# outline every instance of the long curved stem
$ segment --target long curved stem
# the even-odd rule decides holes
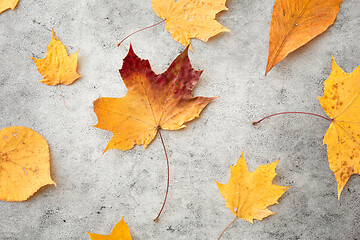
[[[239,218],[237,217],[235,217],[235,219],[222,231],[218,239],[219,240],[220,240],[220,239],[225,231]]]
[[[65,98],[64,98],[61,86],[61,84],[59,84],[60,91],[63,102],[67,110],[69,110],[66,104]]]
[[[165,19],[161,21],[152,25],[138,30],[128,35],[120,41],[117,45],[118,48],[122,43],[124,41],[131,36],[136,33],[147,29],[155,26],[164,22],[165,22]]]
[[[279,112],[281,113],[276,113],[265,117],[259,120],[260,121],[255,121],[251,123],[254,125],[255,125],[261,122],[266,119],[270,118],[274,116],[286,114],[301,114],[310,115],[322,118],[329,121],[332,121],[332,119],[328,118],[318,114],[305,112]]]
[[[157,216],[153,221],[156,222],[158,221],[158,219],[160,216],[163,210],[167,199],[169,187],[169,173],[170,175],[169,166],[169,162],[168,158],[167,153],[164,142],[162,136],[161,131],[159,128],[159,133],[160,137],[163,147],[167,163],[167,183],[166,192],[163,204]]]

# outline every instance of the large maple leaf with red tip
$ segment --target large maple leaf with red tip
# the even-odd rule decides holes
[[[135,144],[142,145],[146,148],[156,135],[159,129],[172,130],[177,130],[185,127],[185,123],[197,118],[203,109],[215,97],[193,97],[193,88],[199,80],[202,71],[193,70],[188,57],[188,47],[175,59],[167,70],[163,73],[158,75],[152,71],[149,61],[141,59],[135,54],[131,46],[125,58],[120,73],[128,90],[127,94],[122,98],[113,98],[101,97],[94,102],[94,110],[98,118],[98,122],[95,127],[113,132],[113,136],[105,150],[114,149],[120,149],[124,150],[131,149]]]

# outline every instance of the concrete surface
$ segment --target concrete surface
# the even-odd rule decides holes
[[[0,15],[0,64],[0,128],[17,125],[30,127],[44,136],[49,143],[51,150],[52,175],[58,186],[45,186],[29,200],[21,203],[0,202],[0,240],[65,239],[89,239],[86,231],[107,235],[123,215],[135,240],[154,239],[216,239],[225,226],[234,218],[218,190],[214,180],[225,184],[230,176],[229,165],[234,165],[244,148],[247,162],[251,170],[280,158],[274,183],[292,186],[280,200],[280,204],[269,208],[278,213],[253,225],[240,219],[223,235],[223,239],[318,239],[351,240],[360,239],[360,176],[351,177],[338,202],[335,178],[328,167],[326,149],[321,142],[329,124],[322,119],[309,116],[286,116],[274,118],[254,127],[251,122],[269,114],[281,111],[306,111],[325,115],[316,97],[323,95],[323,83],[331,72],[331,54],[345,71],[352,72],[360,63],[360,0],[344,0],[335,24],[324,33],[280,63],[265,78],[264,73],[267,60],[269,28],[274,1],[230,0],[227,4],[229,10],[218,15],[218,20],[232,31],[213,38],[207,43],[193,40],[194,52],[189,54],[194,68],[205,70],[195,91],[196,95],[221,96],[206,108],[199,119],[188,124],[187,129],[171,132],[163,131],[171,166],[171,184],[167,204],[158,224],[152,221],[160,209],[164,197],[166,181],[166,164],[160,139],[156,138],[146,151],[140,146],[128,151],[113,150],[101,155],[112,134],[93,127],[97,120],[91,104],[98,96],[121,97],[127,92],[118,72],[131,41],[135,51],[141,58],[149,59],[155,72],[163,72],[184,47],[173,40],[163,25],[138,33],[119,48],[114,46],[122,37],[138,29],[160,21],[152,10],[150,1],[124,0],[85,1],[21,0],[15,11],[7,11]],[[79,73],[84,75],[74,85],[62,87],[69,111],[64,107],[58,87],[51,87],[38,82],[41,78],[30,56],[43,58],[51,36],[52,27],[70,53],[79,52]]]

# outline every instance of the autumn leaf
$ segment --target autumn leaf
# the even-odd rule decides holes
[[[0,200],[7,201],[25,201],[43,186],[50,184],[55,184],[50,175],[50,160],[49,147],[46,140],[39,134],[35,131],[25,127],[14,126],[14,127],[0,129]]]
[[[234,167],[230,166],[231,174],[229,182],[226,184],[221,184],[217,182],[220,191],[226,202],[226,205],[236,217],[247,221],[253,224],[253,219],[261,220],[265,218],[275,213],[267,209],[267,207],[278,203],[277,201],[289,187],[281,186],[272,184],[273,178],[277,175],[274,171],[279,160],[276,161],[267,165],[261,165],[253,172],[249,173],[244,157],[244,151]]]
[[[160,215],[166,202],[169,185],[169,161],[160,129],[169,130],[178,130],[186,127],[185,123],[197,118],[203,109],[215,97],[193,97],[193,88],[199,80],[202,71],[197,71],[192,68],[188,55],[188,47],[176,58],[165,72],[159,75],[155,74],[150,67],[149,61],[140,59],[133,51],[131,45],[129,51],[125,58],[120,73],[128,90],[127,94],[122,98],[112,98],[102,97],[94,101],[94,110],[98,118],[98,122],[95,127],[113,132],[113,136],[105,149],[104,153],[110,149],[121,149],[124,151],[132,148],[135,144],[140,145],[146,148],[155,137],[158,131],[164,150],[167,163],[167,186],[164,203],[158,215],[154,220],[156,222]]]
[[[64,45],[60,41],[55,35],[54,31],[52,31],[52,39],[47,47],[47,51],[45,59],[38,59],[31,57],[34,61],[36,65],[38,70],[43,77],[42,82],[48,85],[54,86],[60,84],[70,85],[82,75],[77,73],[77,66],[78,52],[75,53],[69,56]]]
[[[270,117],[286,114],[304,114],[319,117],[331,122],[322,143],[327,145],[327,151],[330,169],[334,172],[338,187],[338,200],[340,197],[341,193],[349,178],[354,174],[360,174],[360,120],[360,101],[359,97],[360,93],[360,65],[350,74],[344,72],[336,63],[334,59],[331,73],[329,77],[324,83],[324,93],[323,97],[318,97],[321,105],[329,118],[318,114],[305,112],[282,112],[269,115],[253,123],[255,125]]]
[[[90,235],[90,239],[93,240],[132,240],[129,229],[123,218],[122,217],[121,221],[116,224],[110,235],[104,235],[92,233],[87,233]]]
[[[226,208],[227,206],[236,217],[223,231],[218,238],[219,240],[227,228],[231,225],[239,218],[252,223],[254,219],[259,220],[276,213],[269,210],[268,207],[279,202],[277,201],[289,187],[276,185],[272,184],[273,178],[277,175],[275,171],[276,166],[279,160],[266,165],[261,165],[253,172],[249,172],[244,157],[244,151],[234,167],[230,167],[231,174],[229,182],[226,184],[217,183],[219,189],[226,202]]]
[[[294,51],[325,31],[329,26],[333,24],[340,9],[340,5],[343,0],[276,0],[273,10],[270,32],[269,50],[268,61],[265,75],[278,63],[286,57],[290,53]]]
[[[211,37],[223,32],[230,31],[215,20],[216,14],[221,11],[228,9],[225,5],[226,0],[179,0],[175,2],[174,0],[152,0],[152,8],[157,15],[165,20],[165,24],[167,29],[175,40],[187,47],[191,42],[191,38],[197,38],[206,42]]]
[[[104,152],[110,149],[118,149],[127,150],[132,148],[135,144],[142,145],[146,148],[154,138],[159,129],[170,130],[178,130],[186,127],[185,123],[197,118],[202,110],[209,102],[216,98],[202,97],[193,97],[193,88],[198,81],[202,71],[197,71],[192,68],[188,55],[188,47],[173,61],[168,70],[159,75],[155,74],[152,70],[148,61],[140,59],[133,51],[131,45],[129,51],[125,58],[120,73],[128,90],[126,96],[122,98],[112,98],[102,97],[94,101],[94,110],[98,118],[98,122],[95,127],[113,132],[114,133]]]
[[[353,72],[349,74],[344,72],[336,63],[333,58],[333,64],[331,74],[324,84],[324,93],[323,97],[318,97],[321,105],[326,113],[332,120],[324,138],[323,143],[327,145],[327,151],[330,169],[334,172],[338,186],[338,198],[340,198],[340,194],[351,175],[356,174],[360,174],[360,91],[360,66],[356,68]]]
[[[1,0],[0,3],[0,14],[5,11],[9,9],[14,10],[17,5],[19,1],[20,0]]]

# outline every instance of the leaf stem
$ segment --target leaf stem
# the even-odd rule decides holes
[[[138,30],[128,35],[120,41],[117,45],[118,48],[122,43],[124,41],[131,36],[136,33],[147,29],[155,26],[164,22],[165,22],[165,19],[152,25]]]
[[[167,183],[166,192],[163,204],[157,216],[153,221],[156,222],[158,221],[158,219],[160,216],[163,210],[167,199],[169,187],[169,173],[170,175],[169,166],[169,162],[168,158],[167,153],[164,142],[162,136],[161,131],[159,128],[159,133],[162,144],[164,151],[166,159],[167,165]]]
[[[60,91],[63,102],[67,110],[69,110],[66,104],[65,98],[64,98],[61,86],[61,84],[59,84]]]
[[[329,121],[334,121],[331,119],[318,114],[305,112],[279,112],[281,113],[276,113],[265,117],[259,120],[260,121],[255,121],[251,123],[254,125],[255,125],[261,122],[266,119],[270,118],[274,116],[286,114],[301,114],[310,115],[322,118]]]
[[[225,231],[239,218],[237,217],[235,217],[235,219],[222,231],[218,239],[219,240],[220,240],[220,239]]]

